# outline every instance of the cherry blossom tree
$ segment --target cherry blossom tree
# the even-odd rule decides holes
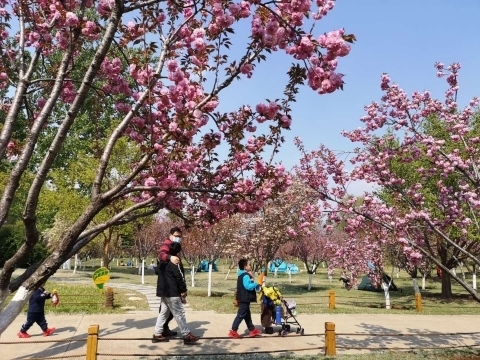
[[[157,256],[158,242],[159,234],[161,234],[165,224],[155,220],[150,223],[143,224],[139,224],[139,228],[133,235],[134,238],[136,254],[139,260],[146,259],[150,255],[155,254],[155,258]]]
[[[396,84],[392,84],[387,74],[382,75],[381,86],[384,93],[380,103],[375,102],[365,107],[367,113],[362,119],[366,126],[343,134],[350,140],[361,144],[350,161],[353,166],[353,170],[347,170],[345,162],[332,151],[324,147],[312,152],[306,152],[299,140],[298,145],[305,155],[297,169],[299,175],[317,194],[332,221],[341,220],[340,214],[348,214],[345,229],[351,237],[349,244],[354,248],[357,241],[363,241],[356,235],[366,228],[375,233],[374,241],[365,243],[363,253],[380,263],[384,261],[383,256],[375,244],[380,239],[384,245],[389,243],[399,245],[410,266],[418,266],[426,259],[442,269],[442,296],[451,297],[451,277],[463,287],[479,302],[480,297],[473,288],[452,271],[453,260],[460,257],[478,265],[478,218],[480,206],[479,195],[479,123],[475,111],[480,100],[473,98],[463,109],[457,103],[459,64],[455,63],[446,68],[443,64],[436,63],[437,75],[446,78],[448,86],[444,101],[434,99],[428,91],[414,93],[410,96]],[[348,184],[354,181],[363,181],[389,191],[389,201],[371,192],[364,193],[362,204],[356,204],[354,200],[345,200]],[[395,169],[394,164],[421,164],[410,178]],[[358,263],[347,245],[337,256],[349,259],[353,267]],[[432,131],[432,122],[438,124],[443,131]],[[390,130],[385,136],[385,129]]]
[[[285,193],[280,197],[269,201],[255,214],[250,214],[240,215],[240,230],[236,236],[234,241],[235,247],[230,248],[233,253],[245,257],[249,258],[254,271],[262,271],[267,275],[269,262],[276,258],[282,246],[292,241],[297,241],[302,236],[308,235],[315,226],[315,220],[318,213],[310,202],[315,199],[312,195],[311,190],[294,179],[293,183]]]
[[[195,276],[196,268],[199,263],[204,256],[204,252],[205,246],[201,242],[197,241],[199,239],[196,236],[190,237],[191,233],[189,229],[184,235],[182,242],[182,250],[181,254],[182,258],[187,262],[190,268],[191,280],[191,287],[195,287]]]
[[[308,275],[309,275],[308,286],[308,290],[310,290],[312,286],[312,275],[316,273],[316,269],[322,261],[329,261],[329,249],[327,245],[329,241],[329,237],[333,237],[333,234],[326,234],[319,224],[317,227],[313,229],[310,235],[300,237],[300,240],[289,243],[286,252],[293,256],[298,257],[303,262]],[[335,243],[335,239],[331,242]]]
[[[34,169],[22,216],[25,229],[25,242],[13,257],[7,261],[0,274],[0,302],[4,301],[11,291],[20,290],[0,315],[0,334],[13,321],[37,285],[52,275],[64,260],[77,252],[102,231],[166,209],[190,221],[214,222],[234,212],[255,212],[268,199],[285,190],[287,184],[283,166],[277,165],[267,151],[276,152],[283,141],[282,132],[292,124],[290,105],[304,82],[319,94],[330,93],[343,87],[342,74],[337,72],[337,60],[349,53],[354,36],[346,34],[343,29],[324,33],[313,26],[335,6],[333,0],[306,1],[248,1],[232,2],[212,1],[107,0],[43,2],[0,0],[0,89],[4,95],[0,104],[0,159],[8,168],[8,175],[0,195],[0,227],[5,223],[21,178]],[[64,233],[58,246],[45,261],[11,282],[14,265],[27,255],[38,241],[37,212],[42,191],[57,192],[59,184],[50,181],[49,173],[55,166],[62,167],[59,156],[76,124],[87,117],[91,106],[100,108],[98,116],[88,119],[91,124],[108,124],[102,127],[104,140],[93,163],[96,170],[93,181],[82,188],[91,198],[75,221]],[[218,110],[224,90],[236,81],[254,77],[258,63],[267,60],[272,52],[281,52],[293,60],[283,98],[276,101],[262,101],[225,112]],[[134,201],[110,218],[91,226],[92,222],[103,210],[125,198]],[[112,155],[120,144],[130,146],[129,167],[116,167]],[[231,53],[231,34],[248,23],[251,27],[247,38],[238,40],[238,51]],[[221,159],[216,153],[220,144],[226,144],[227,156]]]
[[[233,240],[237,226],[237,218],[232,217],[224,219],[213,225],[205,228],[197,228],[189,229],[187,236],[183,242],[186,246],[187,250],[192,249],[199,249],[195,252],[200,256],[200,260],[204,260],[208,261],[209,269],[207,292],[209,297],[211,295],[212,279],[212,272],[213,264],[224,255],[227,247]],[[192,265],[192,277],[194,276],[193,267]]]

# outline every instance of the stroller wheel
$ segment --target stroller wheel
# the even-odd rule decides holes
[[[288,331],[287,330],[283,330],[282,332],[281,330],[281,336],[287,336],[288,335]]]
[[[302,335],[303,337],[304,333],[304,329],[302,328],[300,331],[300,335]]]
[[[296,330],[296,334],[299,334],[301,329],[302,328],[297,328]]]

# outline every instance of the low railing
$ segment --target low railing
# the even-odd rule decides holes
[[[283,293],[284,298],[295,298],[297,306],[306,305],[325,305],[332,310],[337,309],[337,305],[360,307],[372,307],[372,305],[377,305],[376,308],[382,307],[387,308],[386,302],[383,293],[372,293],[371,297],[360,296],[337,296],[334,290],[330,290],[327,295],[304,296],[294,297],[296,296]],[[415,309],[416,313],[421,313],[426,308],[432,308],[439,305],[429,300],[425,300],[420,293],[417,293],[409,299],[411,299],[410,303],[405,304],[405,297],[402,298],[402,305],[395,303],[396,299],[391,297],[389,305],[391,309],[397,309],[411,310]],[[460,309],[471,309],[480,310],[480,304],[476,303],[471,306],[463,305],[457,307]],[[301,301],[311,298],[316,300],[309,302]],[[455,306],[449,306],[449,309],[456,308]],[[325,299],[328,301],[321,301],[321,299]],[[374,294],[378,294],[379,296],[372,295]],[[407,297],[407,302],[409,301]]]
[[[88,295],[82,294],[61,294],[61,300],[58,306],[73,305],[102,305],[106,307],[104,308],[111,309],[114,307],[114,293],[113,288],[109,287],[102,295],[97,297],[98,301],[92,301],[88,302],[80,301],[71,301],[79,298],[88,297],[93,297],[89,293]],[[46,302],[46,306],[48,311],[55,311],[55,306],[50,302]]]

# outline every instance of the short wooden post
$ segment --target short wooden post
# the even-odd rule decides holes
[[[108,309],[113,309],[114,307],[114,295],[113,288],[109,287],[107,289],[105,301],[105,307]]]
[[[98,340],[99,329],[99,325],[91,325],[88,329],[87,345],[86,360],[97,360]]]
[[[417,312],[421,312],[422,310],[422,304],[421,295],[420,293],[416,293],[415,296],[415,300],[416,310]]]
[[[336,348],[335,329],[335,324],[331,322],[325,322],[325,356],[335,356],[336,354]]]
[[[330,290],[329,293],[329,309],[335,309],[335,294],[334,290]]]

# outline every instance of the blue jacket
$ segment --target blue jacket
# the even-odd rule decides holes
[[[238,270],[237,289],[237,294],[236,299],[240,302],[256,302],[256,296],[255,291],[260,291],[261,287],[255,282],[245,270]]]
[[[40,287],[40,288],[36,289],[29,301],[29,305],[28,312],[31,313],[44,313],[45,303],[46,300],[51,298],[51,294],[45,291],[45,289]]]

